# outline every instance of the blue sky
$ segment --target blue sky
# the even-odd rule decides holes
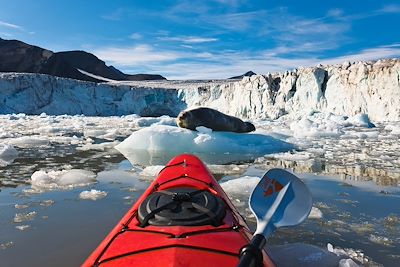
[[[49,0],[16,0],[10,1],[0,0],[0,37],[4,39],[17,39],[55,51],[76,50],[84,50],[93,53],[106,62],[128,73],[158,73],[170,79],[201,79],[224,78],[241,74],[250,70],[263,74],[276,71],[283,71],[301,66],[307,66],[384,58],[400,57],[400,1],[355,0],[317,1],[313,0],[289,1],[212,0],[194,1],[184,0],[178,1],[160,0],[156,1],[80,0],[59,1]]]

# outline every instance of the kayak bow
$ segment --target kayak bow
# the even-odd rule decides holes
[[[209,267],[238,266],[240,249],[250,242],[252,234],[247,225],[228,197],[204,164],[196,156],[184,154],[176,157],[169,162],[139,199],[84,263],[82,267],[95,266],[105,267],[118,266],[163,266],[186,267],[205,266]],[[269,267],[275,266],[264,249],[263,252],[263,267]]]

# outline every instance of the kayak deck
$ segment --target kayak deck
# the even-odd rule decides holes
[[[205,166],[197,157],[190,155],[180,155],[170,161],[140,198],[99,246],[85,262],[82,266],[99,266],[103,267],[118,266],[214,266],[237,266],[240,248],[248,243],[252,235],[246,224],[225,193]],[[208,191],[223,201],[226,212],[219,226],[208,225],[192,226],[165,226],[147,225],[143,227],[138,217],[138,210],[142,202],[152,193],[181,187],[188,187],[198,190]],[[264,251],[264,266],[274,266],[268,255]]]

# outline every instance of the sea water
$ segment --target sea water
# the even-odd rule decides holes
[[[0,208],[0,261],[2,266],[79,266],[138,198],[169,158],[160,156],[156,151],[150,151],[157,161],[136,163],[129,162],[115,147],[132,134],[142,129],[153,130],[152,124],[173,126],[174,118],[143,118],[136,116],[112,117],[58,116],[29,116],[18,114],[0,116]],[[283,167],[297,174],[310,189],[314,200],[313,210],[308,220],[301,225],[293,228],[280,229],[269,238],[268,245],[284,251],[292,244],[301,243],[295,249],[299,251],[304,248],[304,244],[311,244],[323,249],[345,254],[366,266],[395,266],[400,260],[400,217],[398,175],[400,171],[398,147],[399,123],[378,124],[374,128],[331,116],[322,118],[317,114],[305,121],[256,121],[257,135],[267,135],[264,149],[252,155],[251,149],[244,147],[246,158],[233,158],[229,163],[229,151],[222,151],[212,146],[208,147],[212,157],[208,157],[207,150],[198,155],[208,161],[209,167],[253,229],[256,221],[248,209],[247,200],[252,189],[264,172],[273,167]],[[206,143],[210,132],[194,133],[193,140],[202,134],[201,141]],[[212,162],[219,156],[224,157],[225,162]],[[235,138],[228,134],[229,142],[235,142]],[[171,144],[167,142],[162,149],[167,150]]]

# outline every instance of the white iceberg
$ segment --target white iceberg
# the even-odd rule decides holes
[[[164,125],[153,125],[149,127],[141,129],[132,133],[131,136],[115,147],[119,151],[133,164],[150,165],[161,165],[165,163],[174,156],[184,153],[189,153],[198,155],[201,159],[207,163],[222,164],[236,161],[251,160],[266,154],[288,151],[295,147],[291,144],[265,134],[255,133],[209,132],[205,131],[199,132],[177,127]]]

